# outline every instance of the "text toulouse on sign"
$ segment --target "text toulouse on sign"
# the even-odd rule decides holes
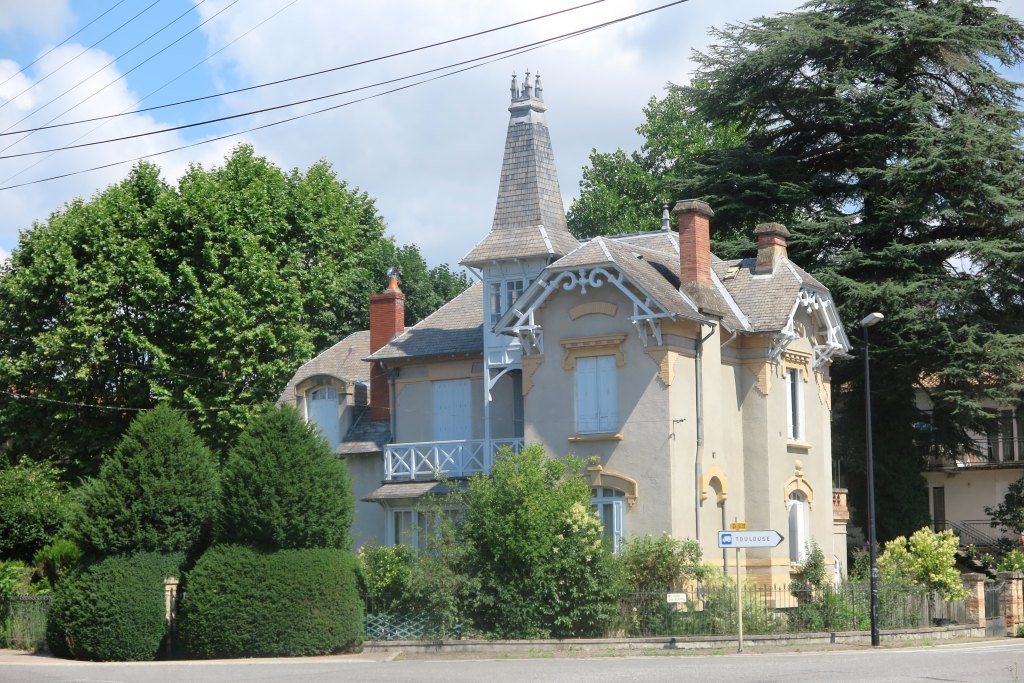
[[[723,548],[769,548],[778,546],[783,540],[783,536],[774,530],[744,530],[740,531],[718,531],[718,547]]]

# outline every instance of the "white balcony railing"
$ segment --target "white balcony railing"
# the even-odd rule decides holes
[[[509,439],[450,441],[390,444],[385,447],[385,480],[429,480],[441,475],[451,477],[466,477],[478,473],[489,473],[496,453],[503,447],[508,447],[517,453],[523,446],[523,439]]]

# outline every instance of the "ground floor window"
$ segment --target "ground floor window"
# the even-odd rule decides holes
[[[437,529],[440,514],[452,518],[459,514],[456,509],[432,510],[421,510],[411,507],[392,507],[387,509],[385,525],[385,544],[389,546],[400,544],[416,548],[420,550],[426,549]]]
[[[801,564],[806,561],[808,551],[807,547],[809,542],[808,527],[808,505],[806,495],[801,491],[793,491],[789,496],[788,506],[789,510],[789,525],[790,559],[791,564]]]
[[[620,550],[625,536],[624,519],[625,493],[617,489],[605,487],[597,487],[592,489],[592,505],[598,517],[602,524],[605,537],[609,539],[615,552]]]

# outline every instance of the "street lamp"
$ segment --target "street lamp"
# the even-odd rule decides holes
[[[880,646],[878,569],[877,569],[875,505],[874,494],[874,475],[871,410],[870,370],[869,353],[869,328],[883,320],[885,316],[878,312],[872,312],[859,323],[863,330],[864,342],[865,406],[868,508],[870,582],[870,621],[872,646]]]

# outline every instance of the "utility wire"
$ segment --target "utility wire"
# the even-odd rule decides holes
[[[291,1],[215,51],[156,88],[118,114],[107,117],[98,117],[106,120],[74,139],[71,144],[76,143],[108,124],[112,118],[132,113],[134,108],[154,95],[211,59],[215,56],[280,14],[295,4],[298,0]],[[0,181],[0,185],[5,184],[18,177],[54,156],[55,152],[34,162]],[[59,124],[47,127],[52,128],[81,122],[74,122],[70,124]],[[0,133],[0,136],[16,134],[16,131],[11,133]]]
[[[245,87],[173,102],[149,107],[132,111],[89,118],[52,125],[47,125],[15,131],[0,131],[0,137],[79,124],[184,105],[304,79],[339,71],[458,42],[548,18],[598,4],[607,0],[592,0],[582,4],[496,27],[475,32],[433,43],[330,68]]]
[[[7,131],[13,127],[38,113],[60,98],[87,82],[90,79],[100,73],[108,67],[115,63],[120,59],[135,50],[142,45],[150,40],[157,35],[161,33],[172,25],[180,20],[192,12],[193,7],[191,6],[185,11],[160,28],[149,35],[121,54],[113,58],[105,64],[88,76],[82,79],[77,83],[51,99],[27,114],[17,121],[6,127],[3,131]],[[4,151],[25,138],[22,138],[4,148],[0,151]],[[202,4],[207,0],[197,0],[195,7]],[[132,68],[133,70],[142,64],[144,64],[148,59]],[[235,0],[228,5],[229,7],[239,0]],[[56,117],[55,117],[46,123],[52,122]],[[188,36],[188,33],[184,34]],[[86,100],[82,100],[83,103]]]
[[[199,29],[206,24],[237,3],[240,0],[232,0],[231,2],[201,23],[189,30],[148,57],[75,104],[50,119],[47,124],[51,123],[65,114],[77,108],[109,87],[125,78],[134,71],[144,65]],[[0,153],[4,152],[34,134],[29,133],[21,138],[0,149]]]
[[[36,81],[31,85],[0,105],[0,110],[9,104],[53,75],[97,45],[101,43],[112,35],[116,33],[160,2],[162,0],[154,0],[152,3],[110,32],[80,52],[60,66]]]
[[[154,157],[279,125],[379,97],[451,76],[520,54],[538,49],[547,45],[576,37],[603,28],[687,2],[689,0],[676,0],[669,3],[647,10],[622,17],[589,27],[482,57],[453,64],[424,72],[418,75],[434,72],[484,59],[496,55],[503,55],[447,73],[350,101],[284,119],[154,153],[18,184],[0,187],[1,191],[49,181]],[[415,75],[394,79],[355,89],[360,90],[414,77]],[[182,126],[129,137],[136,137],[205,124],[199,123]],[[225,117],[216,121],[257,113],[264,110]],[[282,105],[271,109],[295,105]]]
[[[67,37],[59,43],[49,49],[34,60],[23,67],[21,69],[0,82],[0,87],[16,76],[24,72],[58,48],[62,46],[74,38],[97,21],[126,1],[127,0],[119,0],[115,4],[80,28],[74,33]]]

